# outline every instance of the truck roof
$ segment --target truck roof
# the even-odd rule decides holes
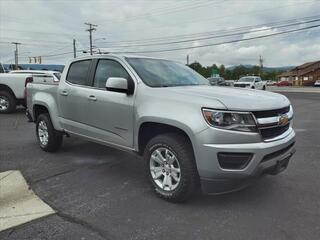
[[[120,59],[129,58],[142,58],[155,59],[164,60],[168,60],[168,59],[156,57],[144,56],[140,55],[124,54],[106,53],[102,53],[104,54],[97,54],[90,56],[85,56],[76,58],[71,60],[72,62],[77,60],[90,59],[98,58],[109,57],[122,58]]]

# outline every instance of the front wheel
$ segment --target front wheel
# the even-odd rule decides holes
[[[168,201],[177,202],[181,202],[185,201],[194,193],[199,182],[199,178],[192,149],[188,140],[185,136],[173,133],[159,135],[150,140],[144,152],[144,158],[149,180],[156,194],[160,197]]]
[[[266,90],[266,86],[262,86],[264,87],[261,89]]]
[[[55,130],[51,121],[49,114],[45,113],[46,114],[40,114],[37,119],[36,124],[36,133],[39,144],[42,150],[46,151],[47,152],[53,152],[58,150],[62,143],[63,135],[61,132]]]

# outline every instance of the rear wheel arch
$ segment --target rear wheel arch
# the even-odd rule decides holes
[[[4,91],[9,93],[17,100],[15,95],[11,88],[8,86],[4,84],[0,84],[0,91]]]

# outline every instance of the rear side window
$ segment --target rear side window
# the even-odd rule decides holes
[[[123,78],[128,79],[130,78],[128,73],[127,72],[120,63],[117,62],[113,60],[109,60],[101,59],[103,60],[99,60],[96,70],[95,76],[94,79],[94,87],[101,88],[105,88],[107,79],[110,77],[119,77]]]
[[[82,61],[74,62],[70,65],[68,73],[67,78],[66,80],[71,83],[73,83],[79,85],[88,85],[88,83],[87,78],[91,62],[91,60],[84,60]]]

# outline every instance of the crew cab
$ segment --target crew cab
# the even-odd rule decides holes
[[[70,60],[67,64],[61,76],[59,85],[33,83],[27,84],[27,110],[30,119],[36,123],[36,135],[40,148],[49,152],[57,151],[61,145],[64,135],[70,136],[75,135],[91,141],[134,153],[143,156],[145,170],[151,186],[157,195],[166,200],[178,202],[187,200],[201,186],[204,193],[217,194],[239,190],[264,174],[277,174],[287,168],[289,160],[294,153],[295,133],[292,127],[293,110],[288,98],[279,94],[253,90],[211,86],[207,80],[185,65],[164,59],[106,54],[102,54]]]
[[[234,83],[234,87],[250,88],[253,89],[262,90],[266,90],[266,81],[262,81],[260,77],[254,76],[247,76],[245,77],[241,77],[238,81]]]

